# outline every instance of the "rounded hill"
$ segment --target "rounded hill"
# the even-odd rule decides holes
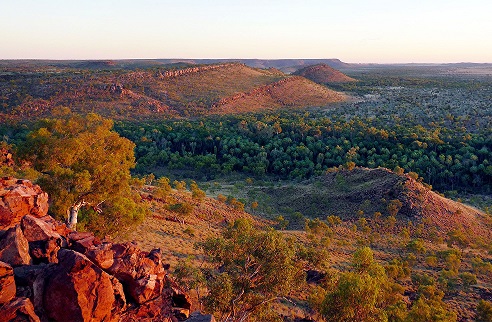
[[[383,168],[372,169],[364,168],[356,168],[352,170],[340,170],[294,185],[269,188],[264,191],[270,196],[276,207],[300,212],[309,217],[325,218],[330,215],[336,215],[345,220],[356,220],[362,216],[372,221],[376,212],[380,214],[383,219],[392,215],[396,217],[401,228],[411,222],[415,226],[423,224],[427,232],[433,231],[442,236],[457,230],[463,231],[468,235],[486,240],[492,237],[491,232],[492,222],[489,216],[472,207],[446,198],[429,189],[426,185],[406,174],[399,175],[390,170]]]
[[[350,77],[335,69],[331,67],[326,64],[316,64],[318,65],[313,65],[302,68],[292,74],[302,76],[313,81],[317,83],[339,83],[354,82],[358,80]]]

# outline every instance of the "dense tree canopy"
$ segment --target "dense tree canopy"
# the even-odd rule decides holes
[[[161,168],[170,171],[177,168],[181,173],[202,179],[221,174],[228,174],[234,171],[261,176],[265,174],[292,179],[302,179],[321,174],[329,168],[342,165],[374,168],[380,166],[400,171],[414,172],[439,190],[469,190],[487,192],[492,190],[492,138],[489,133],[471,133],[461,126],[467,122],[450,122],[444,119],[441,124],[423,126],[400,119],[384,119],[353,117],[349,119],[335,115],[329,117],[321,113],[311,113],[286,112],[269,114],[210,117],[194,121],[166,121],[158,123],[117,123],[117,131],[136,143],[137,172],[146,173]]]
[[[22,156],[31,162],[35,169],[42,173],[39,183],[50,196],[50,212],[58,218],[69,218],[69,224],[74,225],[77,221],[78,210],[82,208],[91,209],[85,213],[97,221],[92,220],[92,225],[96,225],[97,231],[104,230],[104,227],[124,225],[142,216],[142,209],[136,204],[129,185],[130,169],[135,165],[133,152],[134,144],[127,139],[120,137],[116,132],[112,131],[113,122],[96,114],[81,116],[62,110],[57,118],[43,120],[37,124],[36,129],[29,133],[25,142],[20,149]]]

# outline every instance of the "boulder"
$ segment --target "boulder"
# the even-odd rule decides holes
[[[42,217],[47,215],[48,207],[48,197],[47,193],[43,192],[39,186],[33,184],[27,180],[19,180],[7,177],[0,179],[0,230],[5,230],[18,224],[23,216],[30,215],[37,217]]]
[[[25,297],[29,297],[32,301],[35,307],[43,307],[36,304],[38,303],[42,303],[42,299],[44,287],[44,281],[48,267],[48,265],[42,264],[40,265],[26,265],[22,266],[14,267],[14,275],[15,281],[17,288],[17,296]],[[40,284],[43,284],[40,288]]]
[[[30,242],[29,247],[30,253],[34,264],[45,263],[58,263],[57,255],[62,243],[60,238],[51,237],[47,240],[43,241]]]
[[[44,291],[44,309],[48,318],[57,321],[114,321],[118,320],[121,304],[124,298],[116,299],[115,294],[122,297],[121,289],[119,286],[115,289],[114,285],[119,283],[113,280],[110,276],[94,264],[84,255],[72,250],[61,249],[58,254],[59,263],[47,278],[45,282]]]
[[[35,313],[33,305],[29,299],[24,297],[19,297],[0,307],[0,316],[2,319],[2,321],[31,322],[40,322],[39,318]]]
[[[126,291],[136,303],[141,304],[146,302],[159,296],[164,286],[165,271],[162,264],[161,259],[160,250],[156,249],[149,253],[140,251],[134,243],[125,243],[123,244],[113,244],[111,250],[113,253],[113,264],[107,268],[108,272],[113,275],[121,281]],[[106,266],[110,263],[108,258]],[[107,255],[110,252],[106,250]]]
[[[21,225],[24,235],[29,242],[43,241],[47,241],[51,238],[57,239],[61,239],[61,235],[56,231],[54,226],[49,222],[51,217],[47,216],[46,220],[42,220],[45,218],[37,218],[30,215],[25,215],[21,220]]]
[[[0,261],[0,305],[4,304],[11,301],[15,297],[16,293],[16,287],[14,277],[14,272],[12,267],[6,263]]]
[[[112,248],[113,245],[110,243],[102,243],[99,247],[95,248],[95,247],[88,250],[85,255],[93,262],[102,269],[106,270],[113,266],[114,262],[115,253]]]
[[[31,264],[31,258],[29,254],[29,245],[27,240],[23,234],[19,224],[7,230],[0,241],[0,260],[7,263],[12,266],[27,265]]]
[[[30,215],[26,215],[21,220],[21,225],[23,233],[29,243],[29,251],[34,264],[45,263],[58,263],[57,254],[59,249],[66,244],[66,240],[57,231],[53,223],[54,222],[50,216],[46,216],[41,218],[37,218]]]
[[[171,293],[169,290],[165,290],[160,296],[152,300],[140,305],[132,307],[125,312],[121,317],[120,322],[135,322],[133,321],[148,322],[158,321],[167,322],[175,322],[178,320],[173,316],[172,307],[172,302]]]
[[[71,249],[81,253],[86,254],[88,250],[101,243],[100,242],[99,239],[95,237],[92,233],[84,232],[78,232],[74,231],[69,234],[68,237],[70,248]]]

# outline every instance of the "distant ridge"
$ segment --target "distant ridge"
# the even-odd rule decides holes
[[[166,65],[156,65],[150,68],[132,69],[122,68],[123,61],[106,61],[64,62],[45,64],[30,62],[27,67],[25,62],[5,70],[4,74],[0,73],[0,92],[8,92],[9,80],[18,79],[25,84],[29,84],[28,94],[17,101],[0,96],[0,105],[3,101],[7,106],[0,114],[0,120],[31,119],[49,116],[54,108],[64,105],[79,113],[95,112],[117,119],[136,119],[162,117],[192,116],[214,114],[240,113],[281,108],[302,108],[316,106],[325,106],[331,103],[345,100],[346,96],[300,76],[291,76],[275,68],[262,69],[250,67],[240,62],[225,62],[214,64],[199,65],[182,62],[171,62]],[[54,72],[59,72],[56,77],[51,77]],[[39,77],[46,74],[50,77]],[[77,68],[85,72],[81,74]]]
[[[322,64],[313,65],[302,68],[292,74],[302,76],[315,82],[323,84],[326,83],[338,83],[355,82],[356,80],[331,67],[326,64],[322,63]]]
[[[354,66],[353,64],[349,64],[337,59],[241,59],[183,59],[178,58],[174,59],[133,59],[111,60],[0,60],[0,68],[7,66],[12,67],[46,67],[79,68],[102,69],[129,69],[158,67],[164,65],[176,64],[177,65],[216,64],[225,63],[241,63],[250,67],[263,69],[274,68],[278,69],[286,73],[290,73],[308,65],[325,64],[336,69],[346,69]]]

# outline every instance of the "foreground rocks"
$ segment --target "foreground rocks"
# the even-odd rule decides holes
[[[176,321],[187,319],[191,309],[189,298],[167,274],[160,250],[156,249],[150,252],[141,251],[134,243],[116,244],[106,240],[100,240],[90,233],[71,231],[63,224],[46,215],[48,197],[39,187],[27,181],[5,178],[0,181],[0,221],[2,225],[0,231],[0,316],[2,321]]]
[[[26,215],[32,215],[36,217],[42,217],[47,215],[48,209],[48,197],[47,193],[43,192],[39,186],[33,184],[27,180],[21,180],[10,178],[4,178],[0,180],[0,230],[4,230],[14,226],[19,223],[21,218]]]

